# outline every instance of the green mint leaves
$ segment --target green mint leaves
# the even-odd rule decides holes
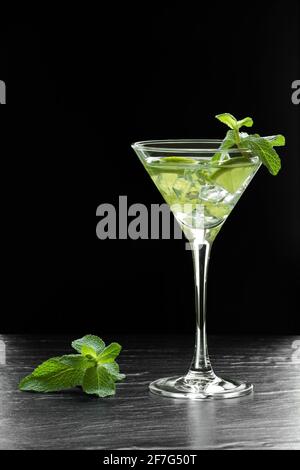
[[[243,126],[250,127],[252,127],[253,123],[253,122],[252,118],[248,117],[245,118],[239,121],[237,121],[235,117],[229,113],[225,113],[217,115],[216,114],[216,118],[229,127],[234,130],[239,129]]]
[[[267,168],[272,175],[277,175],[277,174],[281,168],[281,161],[277,153],[274,149],[271,141],[262,137],[258,135],[250,135],[242,140],[241,145],[251,150],[253,154],[259,156],[262,162]]]
[[[72,346],[78,353],[51,358],[41,364],[29,375],[22,379],[19,385],[19,389],[23,391],[52,392],[72,388],[76,386],[81,386],[86,394],[94,394],[100,397],[104,397],[114,395],[116,390],[115,382],[125,379],[125,375],[119,372],[119,367],[115,360],[121,350],[121,346],[117,343],[112,343],[106,347],[103,340],[96,336],[92,335],[87,335],[82,338],[72,342]]]
[[[241,149],[241,153],[245,150],[250,150],[252,154],[258,156],[263,164],[264,164],[272,175],[277,175],[277,174],[281,168],[281,162],[277,153],[274,149],[274,146],[285,146],[285,139],[283,135],[279,135],[267,137],[262,137],[258,134],[254,134],[250,135],[246,133],[240,132],[240,128],[244,126],[252,128],[253,122],[252,118],[248,117],[238,121],[234,116],[228,113],[224,113],[215,116],[219,121],[227,125],[231,130],[228,131],[220,147],[220,152],[216,153],[213,158],[213,161],[222,161],[227,158],[225,151],[231,148],[236,147]]]
[[[48,392],[52,392],[74,387],[81,384],[86,370],[93,365],[85,358],[79,355],[73,355],[73,357],[67,356],[52,358],[39,365],[33,372],[33,373],[23,379],[19,385],[20,390],[27,391]]]
[[[115,394],[115,382],[108,371],[107,371],[105,367],[101,366],[97,366],[88,369],[85,374],[83,379],[82,386],[83,390],[88,394],[95,394],[100,397],[104,397]]]

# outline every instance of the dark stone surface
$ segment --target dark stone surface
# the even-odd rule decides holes
[[[100,399],[85,395],[78,389],[57,393],[45,394],[19,392],[17,386],[20,378],[31,372],[32,368],[49,357],[71,352],[69,348],[71,338],[3,335],[0,339],[4,342],[6,351],[6,364],[0,364],[0,449],[300,449],[300,363],[292,346],[297,337],[210,337],[209,342],[212,362],[215,370],[220,376],[246,379],[254,384],[255,392],[251,395],[237,399],[210,401],[185,401],[157,397],[148,393],[148,382],[160,377],[184,373],[189,364],[193,348],[193,338],[176,336],[169,338],[156,336],[124,337],[113,337],[125,347],[119,361],[122,371],[128,375],[126,381],[118,385],[115,398]],[[0,362],[4,362],[3,353]]]

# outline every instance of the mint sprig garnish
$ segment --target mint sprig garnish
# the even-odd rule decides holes
[[[48,392],[53,392],[68,389],[80,385],[86,394],[94,394],[100,397],[104,397],[114,395],[116,390],[115,382],[125,379],[125,375],[120,373],[118,364],[115,360],[121,350],[121,346],[117,343],[112,343],[107,347],[102,339],[93,335],[87,335],[82,338],[73,341],[72,346],[78,353],[51,358],[41,364],[29,375],[23,378],[19,384],[19,389],[23,391]]]
[[[241,149],[241,153],[246,156],[249,155],[242,150],[250,150],[252,154],[258,156],[263,164],[264,164],[272,175],[277,175],[277,174],[281,168],[281,162],[279,156],[274,148],[276,146],[285,146],[285,138],[282,134],[266,137],[262,137],[258,134],[249,134],[244,132],[240,132],[240,128],[244,126],[252,128],[253,122],[252,118],[248,117],[238,120],[232,115],[228,113],[224,113],[215,116],[218,120],[227,125],[230,129],[227,133],[220,147],[220,151],[215,154],[212,160],[215,161],[222,161],[227,159],[226,150],[235,147]]]

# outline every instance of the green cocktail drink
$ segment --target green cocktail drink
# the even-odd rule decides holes
[[[206,229],[217,226],[224,222],[258,169],[260,165],[259,157],[243,157],[239,156],[220,162],[211,162],[209,158],[173,157],[145,157],[144,164],[153,181],[170,207],[181,227],[199,228]]]

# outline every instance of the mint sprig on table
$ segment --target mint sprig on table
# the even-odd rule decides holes
[[[272,175],[277,175],[277,174],[281,168],[281,162],[279,156],[273,146],[285,146],[285,139],[283,135],[278,135],[266,137],[262,137],[258,134],[249,134],[244,132],[240,132],[240,128],[244,126],[252,128],[253,122],[252,118],[248,117],[238,120],[232,115],[228,113],[224,113],[215,116],[218,120],[227,125],[230,129],[227,133],[220,147],[220,151],[213,156],[213,161],[222,161],[226,155],[226,150],[235,147],[241,149],[241,153],[243,153],[243,149],[250,150],[255,155],[259,157],[261,161],[267,168]]]
[[[29,375],[22,379],[19,385],[19,389],[23,391],[48,392],[60,391],[78,386],[81,386],[84,392],[88,394],[94,394],[100,397],[104,397],[114,395],[116,389],[115,382],[124,379],[125,375],[120,373],[118,364],[115,360],[121,350],[121,346],[117,343],[112,343],[106,346],[103,340],[96,336],[92,335],[87,335],[82,338],[73,341],[72,346],[78,353],[51,358],[41,364]]]

